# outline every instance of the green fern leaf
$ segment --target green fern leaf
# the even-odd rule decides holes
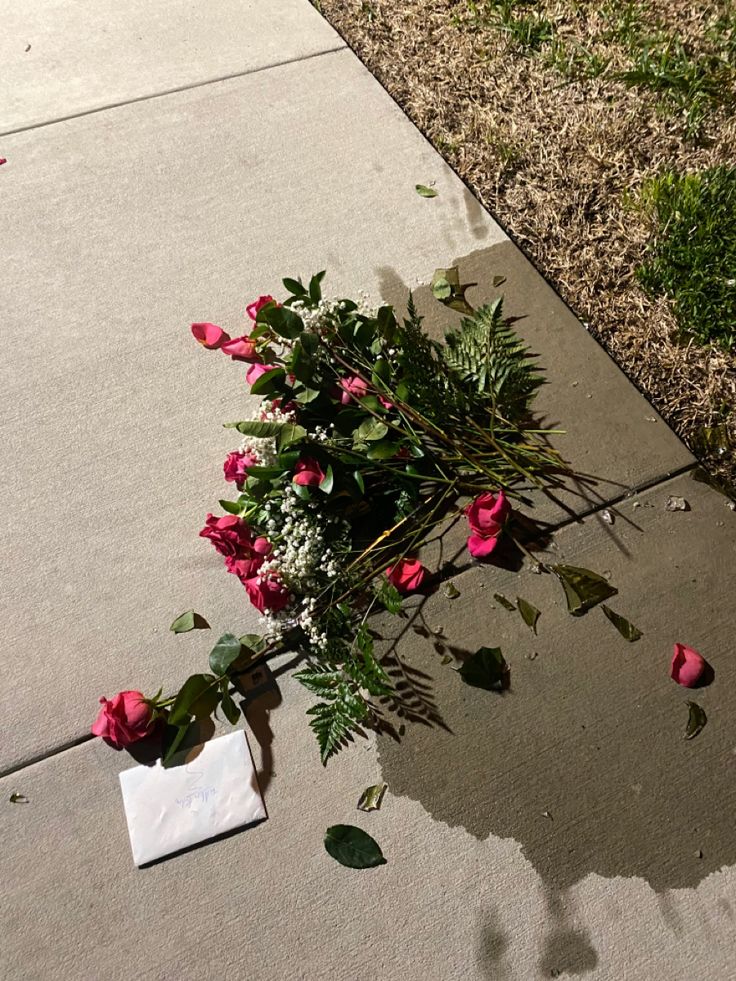
[[[360,723],[364,721],[369,713],[368,705],[358,692],[347,684],[342,684],[333,701],[317,703],[306,712],[311,718],[309,723],[317,738],[320,750],[321,762],[325,765],[330,757],[336,753],[353,738],[353,733],[360,730]]]
[[[526,345],[504,321],[502,314],[502,297],[490,304],[479,308],[472,318],[464,318],[459,329],[447,332],[442,353],[446,364],[476,396],[493,399],[498,409],[509,418],[519,418],[526,414],[530,403],[543,381]]]

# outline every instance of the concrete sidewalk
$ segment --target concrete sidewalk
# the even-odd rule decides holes
[[[721,497],[691,479],[692,457],[306,0],[142,4],[38,3],[28,9],[0,0],[4,26],[0,88],[0,188],[7,248],[0,296],[6,327],[2,367],[5,511],[2,610],[8,679],[0,697],[2,794],[24,793],[29,805],[2,804],[2,975],[9,978],[122,979],[131,974],[170,981],[211,977],[513,979],[585,974],[593,978],[727,978],[735,976],[736,836],[729,819],[734,810],[733,559],[736,519]],[[568,561],[611,572],[621,595],[617,608],[646,634],[629,648],[598,613],[575,622],[564,614],[550,578],[476,567],[458,576],[459,599],[435,596],[422,613],[458,648],[500,643],[513,667],[514,691],[502,699],[467,689],[419,633],[402,640],[405,661],[430,676],[437,706],[453,733],[414,725],[399,748],[383,740],[358,745],[322,770],[303,714],[310,697],[284,673],[246,709],[270,820],[256,828],[140,872],[132,866],[116,774],[133,761],[85,738],[100,693],[176,686],[207,654],[200,634],[174,638],[166,628],[176,614],[193,605],[218,630],[246,631],[254,623],[239,586],[197,537],[204,515],[223,493],[220,464],[232,441],[218,423],[243,416],[236,367],[194,349],[186,325],[205,318],[237,333],[251,297],[278,290],[281,277],[328,269],[325,291],[397,300],[455,261],[476,286],[471,302],[491,297],[493,275],[502,275],[507,308],[539,355],[550,381],[539,400],[547,421],[567,430],[561,448],[577,473],[587,476],[534,509],[556,534],[552,547]],[[714,665],[717,679],[699,698],[710,717],[702,736],[684,742],[683,694],[666,675],[673,640],[699,647]],[[389,864],[373,872],[353,873],[331,862],[320,844],[326,826],[338,822],[361,824],[381,842]],[[528,627],[487,600],[496,591],[525,596],[544,610],[535,660]],[[383,810],[371,816],[353,810],[361,790],[381,778],[390,784]],[[693,509],[681,515],[663,511],[667,493],[683,494]],[[430,329],[446,311],[418,288]],[[413,185],[432,181],[440,195],[422,200]],[[599,518],[607,504],[621,513],[612,527]]]

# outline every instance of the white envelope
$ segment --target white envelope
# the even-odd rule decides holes
[[[134,861],[139,866],[208,839],[267,817],[257,780],[245,732],[239,730],[176,754],[174,761],[181,764],[163,768],[160,758],[153,766],[137,766],[119,774],[125,811]]]

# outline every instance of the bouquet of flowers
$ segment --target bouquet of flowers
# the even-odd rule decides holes
[[[539,366],[503,317],[502,299],[473,311],[449,269],[434,277],[434,296],[467,312],[459,326],[447,331],[443,345],[427,337],[410,294],[403,319],[388,305],[372,311],[362,301],[322,299],[322,272],[308,281],[284,279],[289,296],[283,303],[264,295],[246,309],[253,325],[249,333],[233,338],[211,322],[192,324],[192,334],[204,347],[248,366],[244,375],[252,394],[262,397],[255,418],[225,423],[240,439],[224,463],[224,479],[235,487],[235,499],[219,501],[223,515],[208,514],[202,533],[222,556],[227,572],[238,577],[246,595],[262,616],[260,635],[222,635],[209,656],[210,672],[192,675],[174,697],[133,700],[133,715],[144,704],[150,720],[164,718],[164,758],[176,751],[191,723],[220,709],[233,724],[239,715],[232,696],[239,675],[280,651],[301,653],[305,665],[295,676],[319,699],[308,713],[324,762],[362,728],[378,725],[399,696],[376,651],[368,616],[377,608],[400,614],[404,594],[431,589],[432,575],[420,562],[419,551],[448,519],[464,513],[469,525],[467,549],[478,560],[489,559],[509,524],[513,501],[529,486],[546,484],[565,467],[530,418],[530,405],[542,381]],[[125,716],[105,702],[96,730],[115,741],[113,721],[125,729]],[[179,626],[189,630],[196,615],[188,614]]]

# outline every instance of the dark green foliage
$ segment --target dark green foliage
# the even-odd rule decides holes
[[[522,418],[526,415],[530,403],[543,380],[527,348],[511,328],[502,319],[502,298],[491,304],[478,309],[472,318],[464,318],[458,330],[449,331],[446,335],[446,346],[442,352],[445,362],[464,382],[471,382],[476,387],[478,396],[485,401],[491,400],[501,413],[512,419]]]
[[[683,175],[666,173],[647,181],[642,192],[642,202],[651,214],[655,229],[645,263],[637,270],[640,281],[648,291],[670,297],[683,333],[694,337],[701,343],[714,342],[726,349],[733,349],[736,339],[736,167],[721,166],[700,173]]]

